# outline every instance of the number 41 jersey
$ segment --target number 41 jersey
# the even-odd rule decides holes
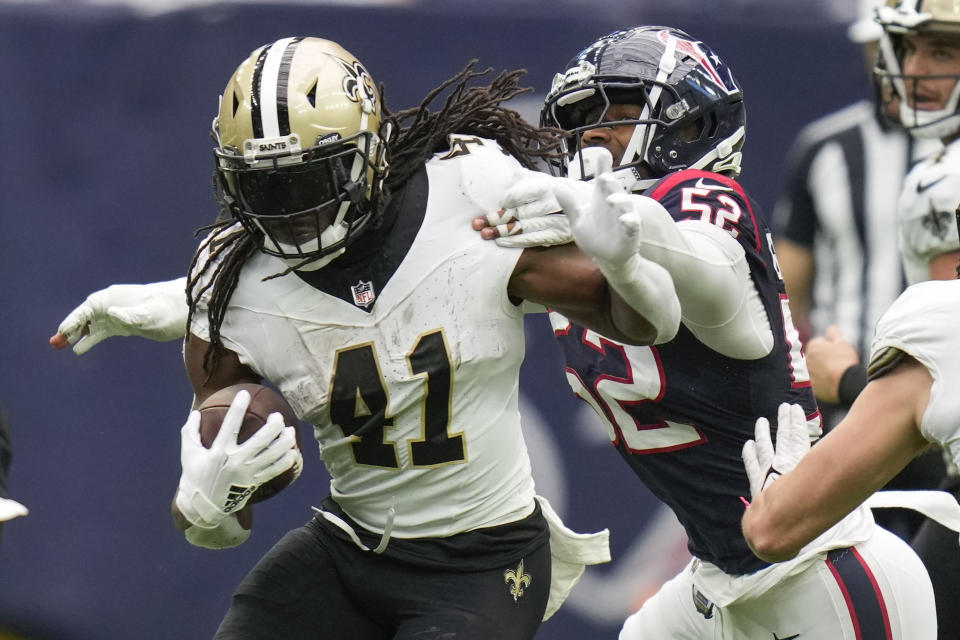
[[[313,423],[321,457],[331,476],[331,495],[348,515],[367,530],[381,535],[391,524],[394,538],[442,537],[519,520],[534,510],[534,487],[518,414],[518,375],[524,353],[523,312],[508,299],[507,284],[521,252],[483,241],[471,227],[472,218],[492,210],[520,165],[491,140],[456,136],[447,153],[438,153],[394,195],[390,206],[399,208],[391,231],[373,259],[347,264],[346,255],[314,273],[322,282],[314,287],[296,274],[268,279],[287,268],[282,260],[258,252],[243,267],[220,331],[225,345],[259,374],[276,384],[301,418]],[[338,296],[319,288],[337,272],[353,274]],[[384,283],[377,285],[377,265],[400,253],[400,262]],[[195,315],[191,331],[205,339],[209,333],[205,308]],[[407,228],[417,232],[408,247],[396,244]]]
[[[714,224],[731,234],[743,247],[753,280],[774,335],[773,350],[757,361],[728,358],[701,343],[683,324],[674,340],[651,348],[624,345],[577,326],[555,313],[550,318],[566,360],[567,380],[577,395],[592,406],[606,426],[612,443],[645,484],[674,511],[688,534],[690,553],[730,574],[751,573],[767,565],[753,555],[742,535],[740,522],[744,507],[740,497],[750,499],[750,489],[741,458],[742,445],[754,436],[756,417],[765,415],[776,425],[777,406],[783,402],[801,403],[810,419],[820,423],[797,333],[791,320],[769,233],[740,185],[727,177],[710,172],[689,170],[669,175],[644,194],[659,201],[677,221],[696,219]]]

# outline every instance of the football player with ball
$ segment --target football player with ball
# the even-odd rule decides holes
[[[250,534],[241,518],[260,486],[300,463],[290,420],[275,412],[246,441],[236,438],[252,405],[247,391],[237,393],[208,449],[201,432],[207,399],[228,386],[270,381],[316,433],[321,458],[331,476],[330,494],[309,524],[291,531],[270,550],[239,586],[216,638],[282,638],[522,640],[531,637],[572,588],[584,564],[609,560],[606,533],[574,536],[536,493],[517,411],[519,369],[524,353],[524,312],[552,307],[586,327],[630,344],[652,344],[670,339],[679,325],[679,306],[667,271],[637,255],[632,240],[587,243],[602,249],[591,257],[570,243],[546,249],[506,250],[479,239],[470,220],[496,209],[508,185],[535,173],[532,149],[549,150],[556,140],[498,104],[520,92],[517,72],[504,72],[487,87],[468,86],[478,75],[469,66],[447,84],[455,97],[433,112],[422,107],[395,115],[385,112],[376,85],[362,63],[335,42],[314,38],[285,38],[254,50],[228,81],[214,125],[217,194],[222,214],[198,249],[185,281],[101,291],[102,317],[89,305],[72,314],[54,343],[75,342],[78,353],[107,336],[141,323],[151,338],[178,337],[186,327],[185,356],[196,408],[182,429],[182,473],[173,517],[191,542],[214,548],[239,544]],[[609,193],[577,181],[558,194],[571,216]],[[154,312],[129,314],[123,300],[150,299]],[[605,231],[585,224],[580,239]],[[189,310],[186,322],[181,311],[185,288]]]
[[[461,429],[456,417],[466,412],[472,422],[490,410],[446,403],[450,390],[477,382],[487,398],[510,398],[511,421],[523,343],[514,319],[519,299],[546,304],[566,360],[567,379],[575,392],[599,413],[619,454],[675,513],[687,531],[694,560],[625,622],[620,639],[673,638],[867,637],[930,640],[935,626],[932,596],[924,567],[904,542],[874,526],[869,510],[861,508],[792,561],[773,565],[753,555],[739,527],[745,501],[761,489],[742,468],[741,447],[753,437],[756,414],[774,417],[781,402],[800,403],[806,439],[817,438],[820,422],[767,230],[737,178],[745,129],[743,95],[729,68],[706,44],[670,27],[638,27],[603,36],[579,53],[555,79],[543,110],[543,122],[568,132],[559,168],[570,178],[512,169],[480,191],[488,196],[451,208],[473,217],[417,217],[376,248],[388,258],[403,253],[403,230],[420,229],[414,243],[442,237],[440,261],[451,276],[434,292],[430,278],[410,278],[427,297],[408,310],[415,326],[379,329],[399,338],[387,344],[367,333],[369,296],[372,313],[407,302],[390,290],[428,260],[405,260],[391,277],[365,275],[351,255],[366,255],[354,244],[338,256],[312,253],[327,240],[303,246],[296,238],[310,229],[269,211],[251,215],[258,202],[244,188],[270,186],[236,155],[218,154],[228,208],[249,233],[245,236],[225,225],[211,237],[263,238],[248,254],[239,273],[226,260],[213,272],[238,284],[230,297],[215,290],[192,300],[188,353],[201,379],[203,364],[241,373],[246,366],[276,383],[282,365],[296,384],[278,385],[302,416],[318,425],[335,490],[324,518],[358,534],[358,545],[400,553],[410,532],[436,531],[410,519],[409,500],[383,489],[434,471],[456,472],[436,464],[459,458],[472,433]],[[581,304],[601,301],[579,286],[552,302],[526,275],[557,276],[527,262],[558,256],[579,264],[585,251],[616,293],[609,323],[586,312]],[[318,316],[351,333],[339,339],[333,358],[309,351],[272,363],[266,346],[247,348],[246,330],[292,343],[289,332],[315,323]],[[466,193],[494,178],[504,156],[493,162],[487,140],[454,136],[448,149],[427,161],[427,175],[446,175],[448,184],[474,174],[445,169],[483,161],[483,177],[462,182]],[[454,411],[426,416],[416,439],[404,444],[394,435],[401,421],[394,404],[417,399],[410,377],[431,388],[423,408]],[[502,466],[515,464],[520,432],[515,422],[501,435],[518,442],[471,450],[469,466],[500,468],[499,478],[518,480]],[[103,306],[81,310],[61,326],[62,342],[77,343],[86,320],[110,324]],[[187,285],[191,292],[210,292],[207,265],[224,251],[216,242],[204,246]],[[473,494],[452,495],[436,490],[417,516],[476,505]],[[453,315],[493,327],[494,340],[462,341]],[[483,509],[533,490],[518,486],[484,496]],[[472,282],[467,301],[449,301],[449,282],[468,281]],[[621,301],[640,312],[637,334],[624,329]],[[293,279],[263,252],[277,254],[283,246],[298,248],[283,257],[298,279]],[[454,271],[459,248],[479,261],[470,271]],[[317,288],[339,297],[311,316]],[[131,299],[162,293],[163,283],[131,291]],[[174,322],[149,322],[152,330],[186,325],[182,315]],[[417,198],[415,173],[401,191],[406,198]],[[218,362],[206,345],[219,341],[227,349]],[[416,323],[450,317],[439,331]],[[488,243],[462,235],[470,222]],[[527,556],[523,572],[535,576],[542,570]],[[487,286],[494,295],[481,305],[477,297]],[[561,276],[575,284],[577,273]],[[401,472],[377,473],[377,466]]]

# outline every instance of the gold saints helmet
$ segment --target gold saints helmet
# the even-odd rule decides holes
[[[960,0],[886,0],[885,4],[876,9],[875,18],[884,31],[880,41],[880,53],[875,73],[877,94],[887,112],[896,113],[899,109],[899,122],[916,137],[944,138],[960,131],[960,75],[904,75],[902,65],[907,46],[905,36],[937,34],[960,42]],[[918,81],[954,78],[954,87],[943,109],[918,109],[911,106],[917,104]]]
[[[262,239],[262,251],[285,259],[297,269],[312,270],[322,267],[341,254],[359,233],[379,216],[381,189],[387,166],[385,145],[378,135],[381,123],[381,100],[372,77],[355,57],[332,41],[316,38],[285,38],[257,49],[236,69],[221,97],[219,114],[213,124],[219,197],[250,234]]]

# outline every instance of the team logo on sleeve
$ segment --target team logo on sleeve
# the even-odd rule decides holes
[[[517,568],[508,570],[504,572],[504,577],[505,583],[509,585],[509,593],[516,603],[524,595],[526,587],[529,587],[532,581],[532,575],[524,573],[524,563],[522,558]]]
[[[950,212],[944,211],[938,211],[932,205],[929,213],[920,220],[923,228],[942,240],[946,238],[950,230],[950,223],[953,216]]]
[[[372,281],[360,281],[355,285],[351,286],[354,303],[358,307],[367,307],[374,303],[376,296]]]

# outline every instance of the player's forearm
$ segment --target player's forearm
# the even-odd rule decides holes
[[[746,510],[742,519],[742,528],[745,539],[756,556],[765,561],[772,563],[786,561],[796,556],[799,551],[821,533],[840,520],[843,514],[839,514],[835,519],[824,518],[824,511],[800,495],[800,502],[794,502],[796,488],[795,469],[774,482],[758,496],[753,501]]]
[[[610,315],[613,325],[624,335],[630,338],[629,342],[637,344],[661,344],[674,338],[679,328],[681,309],[670,275],[663,267],[637,254],[623,265],[611,266],[600,265],[606,279],[612,290]]]
[[[773,482],[757,496],[746,510],[742,519],[742,527],[745,538],[755,555],[768,562],[782,562],[795,557],[800,550],[851,512],[869,495],[870,490],[844,476],[843,461],[837,459],[836,442],[827,443],[829,436],[812,448],[794,469]]]
[[[915,423],[915,415],[922,415],[924,384],[929,385],[929,375],[918,363],[912,368],[901,366],[894,372],[869,383],[844,419],[806,454],[795,468],[774,482],[756,497],[744,515],[742,523],[745,538],[758,557],[773,562],[789,559],[807,544],[839,521],[886,484],[911,460],[925,448],[926,443]]]

